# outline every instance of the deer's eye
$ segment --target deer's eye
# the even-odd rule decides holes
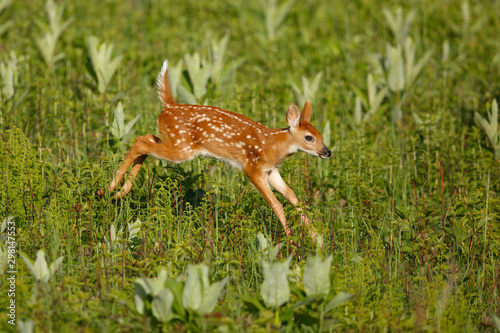
[[[312,142],[314,140],[312,136],[308,135],[306,137],[305,135],[305,140],[308,142]]]

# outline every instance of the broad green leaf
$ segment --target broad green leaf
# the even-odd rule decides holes
[[[266,36],[268,40],[273,40],[279,35],[280,31],[279,32],[280,27],[284,21],[295,1],[296,0],[289,0],[282,4],[278,6],[278,0],[266,0],[260,2],[264,6],[265,26],[266,32]]]
[[[402,43],[406,37],[409,33],[410,27],[416,15],[416,10],[411,10],[405,17],[403,13],[403,9],[399,6],[394,13],[386,9],[382,11],[385,17],[390,30],[391,30],[397,43]]]
[[[120,101],[114,111],[114,119],[110,129],[112,134],[115,138],[119,138],[123,137],[125,124],[124,126],[125,116],[122,104]]]
[[[259,254],[261,258],[263,257],[266,259],[270,260],[274,259],[277,255],[283,244],[283,242],[280,243],[275,246],[273,246],[271,241],[266,240],[265,236],[261,233],[260,232],[257,234],[257,238],[259,242]]]
[[[4,274],[4,269],[8,263],[8,254],[7,249],[4,249],[3,243],[4,242],[0,240],[0,276]]]
[[[122,138],[122,143],[127,143],[130,139],[134,132],[132,129],[132,128],[140,117],[142,115],[138,115],[126,124],[124,130],[124,134]]]
[[[322,138],[324,143],[327,147],[329,147],[331,143],[331,129],[330,122],[328,119],[325,123],[322,134]]]
[[[307,296],[307,297],[300,300],[294,304],[294,310],[296,310],[308,304],[316,301],[320,301],[322,300],[324,296],[322,295],[310,295],[312,296]]]
[[[127,225],[129,236],[129,240],[131,240],[138,237],[139,232],[140,234],[141,228],[141,221],[142,220],[138,219],[133,223],[127,223]]]
[[[221,281],[210,284],[209,279],[209,266],[202,264],[197,265],[188,265],[187,272],[188,276],[183,291],[182,300],[184,308],[203,314],[208,313],[212,311],[219,297],[222,290],[227,282],[227,278]]]
[[[196,99],[200,101],[207,92],[207,83],[210,77],[211,69],[209,64],[203,64],[198,53],[192,54],[194,55],[187,54],[184,56],[184,60],[191,82],[193,86],[193,93]]]
[[[165,283],[168,277],[167,271],[163,268],[162,268],[158,274],[158,277],[153,279],[149,278],[137,278],[135,281],[136,286],[138,284],[143,287],[145,293],[154,297],[155,296],[165,287]]]
[[[7,224],[11,223],[14,219],[14,216],[12,215],[5,218],[0,225],[0,234],[4,233],[7,227]],[[2,239],[1,241],[3,241]]]
[[[319,90],[319,86],[322,78],[323,73],[321,70],[313,79],[310,85],[310,90],[313,96],[310,97],[314,97],[318,91]]]
[[[35,280],[39,281],[43,281],[44,277],[48,275],[49,271],[48,272],[48,267],[45,258],[45,254],[42,249],[37,252],[37,254],[36,259],[33,265],[30,259],[22,254],[20,254],[21,257],[27,266],[29,270],[35,279]]]
[[[15,79],[14,78],[15,74],[14,71],[17,71],[17,68],[14,68],[12,64],[9,64],[5,65],[4,63],[0,63],[0,72],[2,79],[2,83],[1,92],[2,96],[8,99],[12,98],[14,95],[14,83]]]
[[[185,103],[190,104],[197,104],[197,100],[195,96],[188,90],[183,86],[182,85],[178,85],[177,90],[181,98]]]
[[[271,264],[263,260],[262,261],[264,280],[261,286],[261,295],[267,306],[274,307],[278,307],[289,301],[290,295],[290,290],[287,278],[289,267],[292,257],[290,257],[285,262],[278,262]]]
[[[324,309],[324,313],[328,312],[334,308],[346,302],[355,296],[353,294],[342,292],[341,292],[333,298],[325,307]]]
[[[403,60],[401,52],[401,46],[394,47],[390,45],[387,45],[387,51],[389,62],[388,86],[391,90],[395,92],[399,92],[403,90],[405,86],[405,78],[404,73]]]
[[[499,330],[500,332],[500,318],[493,314],[492,317],[494,326],[498,332]]]
[[[173,313],[172,308],[174,300],[174,296],[172,292],[167,288],[163,288],[165,289],[160,290],[157,296],[153,300],[151,304],[153,314],[157,320],[164,323],[169,321],[173,317]]]
[[[19,320],[17,321],[19,329],[18,333],[30,333],[34,332],[34,322],[30,319],[26,319],[28,320]]]
[[[132,128],[140,117],[140,114],[130,121],[125,125],[125,114],[123,110],[123,106],[120,101],[114,111],[114,119],[111,125],[110,130],[111,134],[117,139],[123,143],[127,143],[130,139],[133,134]]]
[[[55,272],[59,267],[63,261],[64,257],[60,257],[54,262],[49,267],[46,261],[44,252],[41,248],[37,253],[36,259],[33,264],[30,259],[21,253],[20,255],[23,260],[36,281],[48,282]]]
[[[134,298],[135,305],[136,309],[140,314],[144,315],[145,311],[145,301],[148,297],[149,295],[147,286],[144,278],[137,278],[134,282],[135,291]]]
[[[311,296],[316,294],[327,295],[330,289],[330,279],[329,275],[331,262],[333,257],[329,256],[325,261],[322,261],[320,257],[316,255],[315,257],[310,257],[306,264],[303,277],[303,282],[305,290],[307,296]]]
[[[211,66],[212,70],[211,74],[211,78],[216,84],[220,84],[222,79],[223,71],[224,58],[228,43],[229,39],[229,34],[227,34],[218,41],[213,39],[211,41]]]
[[[58,40],[65,29],[66,30],[72,21],[72,18],[64,22],[63,19],[64,7],[55,3],[53,0],[47,0],[45,7],[46,13],[48,17],[48,25],[40,21],[36,22],[43,34],[39,37],[37,37],[35,41],[46,64],[51,67],[65,56],[64,53],[55,54],[56,45]]]
[[[267,250],[268,244],[267,246],[267,241],[264,235],[260,232],[257,235],[258,243],[259,241],[259,246],[258,248],[260,252],[263,252]]]
[[[183,294],[183,290],[184,286],[183,286],[182,282],[181,282],[174,278],[170,278],[166,280],[165,285],[173,294],[174,296],[174,302],[173,306],[174,312],[178,315],[182,317],[186,315],[185,310],[182,303]]]
[[[13,0],[4,0],[0,1],[0,13],[7,7],[11,4]]]
[[[221,281],[216,282],[210,285],[204,289],[202,303],[198,311],[199,313],[203,314],[207,314],[213,311],[215,305],[221,294],[222,290],[227,282],[229,278],[226,278]]]
[[[100,44],[96,36],[90,36],[88,39],[88,48],[91,60],[92,66],[97,78],[97,86],[99,93],[103,94],[106,90],[115,72],[123,57],[120,55],[112,59],[113,44],[108,45],[104,43]]]
[[[388,92],[388,87],[383,87],[380,91],[376,93],[374,100],[370,103],[370,108],[366,114],[364,118],[365,121],[368,121],[371,116],[374,115],[381,105]]]
[[[300,88],[293,82],[291,78],[289,79],[290,85],[293,91],[296,103],[300,107],[304,106],[305,101],[314,102],[316,94],[318,91],[322,76],[322,72],[320,72],[311,80],[303,75],[302,80],[301,78],[302,88]]]
[[[49,269],[49,273],[46,283],[50,279],[61,265],[64,258],[63,256],[60,257],[55,260],[55,261],[50,264]]]
[[[200,274],[200,270],[204,270],[198,265],[194,265],[190,264],[187,268],[187,272],[188,276],[184,286],[183,295],[183,300],[182,298],[184,308],[194,311],[198,311],[202,303],[203,291],[203,287]]]
[[[305,99],[301,90],[295,83],[290,80],[290,85],[292,89],[294,96],[296,102],[299,106],[304,104],[305,103]]]
[[[148,293],[153,296],[155,296],[164,288],[166,280],[167,280],[168,276],[167,272],[163,267],[158,274],[157,278],[155,279],[145,278],[145,281],[148,289]]]

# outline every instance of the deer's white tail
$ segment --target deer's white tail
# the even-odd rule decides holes
[[[157,77],[158,93],[160,99],[164,107],[165,106],[169,104],[174,104],[175,102],[171,93],[169,85],[168,74],[168,63],[166,59],[163,63],[162,67]]]

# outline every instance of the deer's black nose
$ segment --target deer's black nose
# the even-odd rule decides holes
[[[325,146],[323,150],[321,151],[320,156],[322,158],[329,158],[331,156],[331,152],[330,149],[329,149]]]

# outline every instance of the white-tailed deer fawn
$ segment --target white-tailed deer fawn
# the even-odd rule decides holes
[[[258,190],[277,216],[287,235],[291,235],[291,230],[287,224],[283,207],[274,195],[269,185],[284,195],[295,208],[299,202],[295,194],[285,183],[279,173],[278,167],[286,158],[300,150],[322,158],[331,157],[331,151],[326,147],[318,130],[309,123],[313,112],[310,105],[307,101],[302,112],[291,102],[286,117],[289,127],[284,129],[271,129],[242,115],[216,107],[197,105],[185,105],[176,103],[173,99],[169,86],[167,61],[165,61],[158,76],[158,93],[164,108],[157,121],[160,137],[147,134],[136,139],[122,164],[107,188],[109,192],[114,191],[127,170],[131,166],[130,175],[119,192],[115,193],[113,197],[117,199],[129,193],[134,179],[147,156],[152,156],[175,163],[186,161],[200,155],[210,156],[227,162],[244,170],[250,181]],[[308,226],[310,235],[316,240],[317,232],[303,212],[301,218],[303,223]],[[103,196],[105,191],[99,190],[98,195]]]

